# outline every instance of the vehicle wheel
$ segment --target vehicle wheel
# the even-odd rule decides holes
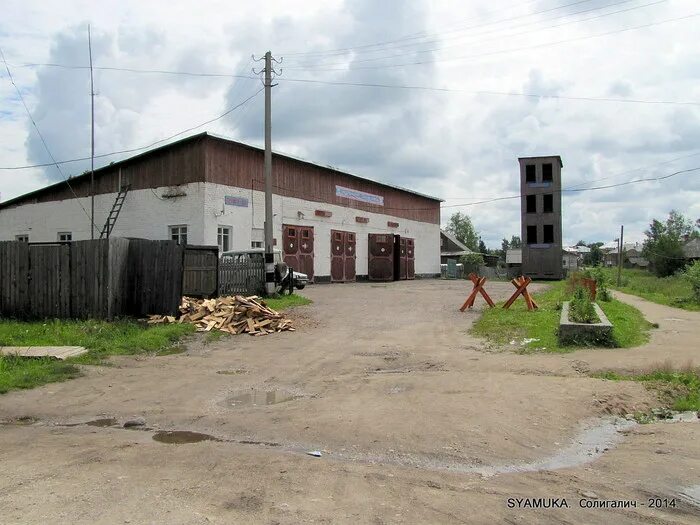
[[[295,288],[299,290],[300,290],[304,289],[305,285],[306,284],[301,284],[303,285],[295,285]]]

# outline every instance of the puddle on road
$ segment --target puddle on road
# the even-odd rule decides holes
[[[411,454],[400,454],[380,455],[360,453],[350,454],[343,452],[324,451],[328,456],[343,460],[356,461],[373,464],[386,464],[430,470],[446,471],[463,474],[479,474],[488,477],[499,474],[546,471],[579,466],[595,460],[607,450],[623,439],[622,431],[635,426],[635,422],[618,419],[605,419],[592,422],[580,432],[568,446],[547,457],[529,462],[494,465],[481,465],[453,459],[449,460]]]
[[[153,440],[161,443],[170,444],[187,444],[196,443],[204,441],[222,441],[210,435],[191,431],[157,431],[152,437]]]
[[[678,495],[681,499],[690,504],[699,508],[700,508],[700,485],[695,485],[693,486],[686,487],[679,491]]]
[[[89,426],[102,427],[106,427],[113,426],[117,424],[117,418],[101,418],[86,422],[85,424]]]
[[[224,406],[232,407],[255,406],[263,406],[277,404],[297,399],[302,396],[293,394],[287,391],[274,389],[268,390],[253,388],[233,392],[235,393],[231,396],[227,397],[223,402]]]

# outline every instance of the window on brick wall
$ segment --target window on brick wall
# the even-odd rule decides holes
[[[551,163],[546,163],[542,165],[542,181],[545,182],[552,182],[553,180],[553,164]]]
[[[533,213],[533,214],[537,212],[536,205],[536,195],[527,195],[526,198],[526,213]]]
[[[554,229],[553,225],[544,225],[543,228],[543,242],[546,244],[550,244],[554,243]]]
[[[543,213],[552,213],[553,211],[553,194],[547,194],[543,195]]]
[[[220,252],[225,252],[231,250],[232,227],[226,226],[218,226],[217,231],[217,242]]]
[[[536,181],[536,165],[526,165],[525,170],[526,168],[526,183],[535,183]]]
[[[537,234],[537,226],[535,225],[530,225],[532,226],[527,226],[526,230],[526,234],[527,238],[526,240],[527,244],[536,244],[538,243]]]
[[[185,245],[188,241],[188,230],[187,226],[183,225],[178,225],[174,226],[170,226],[169,229],[170,235],[170,239],[176,241],[180,244]]]

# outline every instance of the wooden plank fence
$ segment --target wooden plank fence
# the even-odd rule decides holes
[[[222,296],[239,294],[244,295],[263,295],[265,290],[265,265],[263,257],[249,257],[242,260],[236,260],[230,257],[223,257],[219,263],[219,295]]]
[[[0,241],[0,316],[18,318],[81,318],[110,319],[121,316],[143,316],[149,314],[176,314],[181,300],[183,281],[184,247],[173,241],[157,241],[138,239],[111,238],[105,239],[64,243],[30,244],[13,241]]]
[[[212,297],[217,295],[219,282],[219,274],[218,270],[219,266],[218,246],[191,246],[187,245],[185,249],[184,257],[183,280],[183,295],[197,297]]]

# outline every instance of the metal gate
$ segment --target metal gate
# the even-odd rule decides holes
[[[336,230],[331,230],[331,282],[342,282],[355,281],[356,273],[356,233]]]
[[[394,277],[394,236],[391,234],[369,234],[368,237],[369,258],[368,263],[368,279],[371,281],[392,281]]]
[[[314,231],[313,227],[305,226],[283,225],[283,254],[285,263],[296,271],[307,274],[310,282],[313,282],[314,272]]]

